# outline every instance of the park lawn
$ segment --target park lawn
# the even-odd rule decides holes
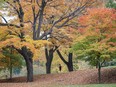
[[[116,87],[116,84],[90,84],[86,85],[55,85],[51,87]]]
[[[96,84],[98,83],[97,74],[97,69],[87,69],[75,71],[69,73],[47,74],[35,75],[34,78],[34,82],[28,83],[26,81],[26,77],[16,77],[9,81],[10,80],[1,79],[0,82],[0,87],[116,87],[116,68],[102,68],[102,83],[105,83],[103,84]],[[86,85],[84,85],[84,84],[88,84]],[[81,84],[82,84],[83,84],[82,86]],[[72,85],[73,84],[75,85]]]

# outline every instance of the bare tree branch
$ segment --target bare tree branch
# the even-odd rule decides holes
[[[0,23],[0,26],[13,26],[17,28],[22,28],[19,26],[14,24],[6,23]]]
[[[8,23],[6,19],[4,19],[6,18],[2,16],[2,15],[0,15],[5,22],[6,23]]]
[[[63,62],[66,64],[68,63],[64,58],[60,52],[59,50],[56,50],[57,53]]]

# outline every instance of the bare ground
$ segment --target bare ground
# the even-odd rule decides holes
[[[44,87],[42,86],[46,87],[50,86],[51,87],[50,85],[52,84],[53,86],[53,84],[62,85],[80,84],[97,84],[98,82],[97,69],[85,69],[87,70],[82,70],[74,71],[69,73],[55,74],[50,74],[38,75],[34,76],[34,82],[28,83],[27,85],[26,78],[27,77],[23,77],[13,78],[12,81],[6,80],[0,80],[0,87]],[[111,68],[113,69],[102,69],[102,83],[116,83],[116,68]]]

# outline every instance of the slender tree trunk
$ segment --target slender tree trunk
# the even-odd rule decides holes
[[[10,69],[9,67],[10,75],[10,79],[12,79],[12,61],[10,57]]]
[[[69,72],[73,71],[73,61],[72,63],[73,54],[71,53],[69,53],[68,58],[68,62],[66,61],[62,55],[59,50],[56,50],[60,58],[67,66]]]
[[[98,63],[99,67],[98,65],[98,79],[100,85],[101,82],[101,65],[99,61],[99,65]]]
[[[10,64],[9,68],[10,74],[10,79],[12,79],[12,57],[10,57]],[[9,53],[13,54],[13,50],[12,45],[10,50],[11,52]]]
[[[12,79],[12,67],[10,67],[10,79]]]

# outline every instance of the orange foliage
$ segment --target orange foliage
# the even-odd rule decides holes
[[[78,21],[79,23],[79,27],[78,31],[80,35],[79,36],[77,39],[77,41],[82,42],[87,41],[89,42],[91,47],[93,47],[90,49],[94,50],[93,49],[100,52],[101,53],[103,52],[104,55],[105,51],[107,55],[112,52],[112,53],[116,51],[116,11],[115,9],[103,8],[90,8],[92,9],[88,9],[86,14],[80,17]]]
[[[115,31],[116,33],[116,11],[115,9],[101,8],[93,8],[95,9],[91,8],[93,9],[88,9],[86,14],[80,17],[79,20],[80,28],[82,29],[79,29],[79,32],[82,33],[86,33],[86,35],[91,35],[89,36],[93,35],[97,36],[100,35],[98,36],[102,35],[108,38],[115,38],[116,34]]]

